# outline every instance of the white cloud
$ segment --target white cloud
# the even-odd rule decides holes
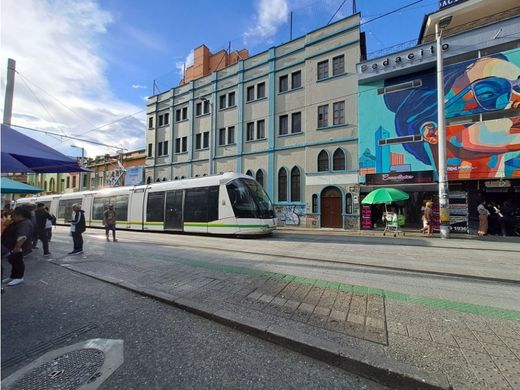
[[[277,32],[279,27],[283,24],[287,22],[289,13],[289,8],[287,0],[258,0],[256,13],[253,17],[254,25],[247,30],[243,35],[243,39],[246,44],[253,40],[262,40],[274,36]]]
[[[176,62],[176,67],[181,78],[185,77],[184,76],[184,66],[187,68],[192,65],[194,64],[194,50],[191,50],[184,61],[182,62]]]
[[[148,87],[144,85],[134,84],[130,87],[132,87],[132,89],[145,89]]]
[[[2,2],[2,48],[0,62],[1,71],[4,75],[8,57],[16,60],[16,75],[12,124],[51,131],[94,140],[111,145],[120,145],[130,150],[143,147],[145,140],[144,113],[123,120],[97,130],[92,130],[106,123],[111,123],[127,115],[145,109],[115,98],[106,75],[106,65],[99,47],[113,19],[112,15],[104,10],[93,0],[20,0]],[[84,143],[89,157],[99,154],[111,153],[113,150]],[[79,142],[64,139],[59,141],[51,137],[47,143],[59,150],[67,149],[70,144]],[[40,139],[32,132],[25,133]]]

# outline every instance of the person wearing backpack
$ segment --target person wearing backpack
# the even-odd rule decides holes
[[[116,234],[116,220],[117,216],[112,204],[109,204],[104,212],[103,217],[103,222],[105,227],[106,237],[107,242],[109,242],[110,241],[109,236],[109,232],[112,231],[113,237],[113,241],[117,243]]]

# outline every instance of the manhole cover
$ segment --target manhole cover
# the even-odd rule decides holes
[[[54,359],[35,368],[26,374],[14,384],[13,389],[22,390],[54,389],[67,390],[71,390],[76,389],[83,384],[88,382],[92,378],[96,378],[99,370],[103,365],[105,358],[104,352],[98,349],[81,349],[69,352],[55,358]]]

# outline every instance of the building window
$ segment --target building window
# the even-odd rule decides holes
[[[182,137],[182,152],[187,152],[187,137]]]
[[[261,120],[257,121],[257,139],[264,139],[265,137],[265,120]]]
[[[287,201],[287,172],[284,167],[279,170],[278,177],[278,201],[281,202]]]
[[[343,149],[337,148],[333,155],[333,171],[341,171],[346,169],[345,156]]]
[[[264,82],[257,84],[257,99],[260,99],[265,97],[265,82]]]
[[[298,167],[294,167],[291,171],[291,201],[293,202],[297,202],[301,200],[300,193],[300,183],[301,185],[300,178],[300,171]]]
[[[345,199],[345,213],[348,214],[352,214],[353,212],[353,202],[352,195],[351,193],[347,193]]]
[[[223,109],[226,108],[226,95],[221,95],[219,98],[219,109]]]
[[[253,140],[254,138],[254,122],[248,122],[246,126],[246,140],[249,141]]]
[[[204,103],[203,106],[204,107],[203,112],[204,114],[208,114],[210,110],[210,104],[209,100],[206,100],[202,103]]]
[[[283,135],[288,134],[288,115],[283,115],[279,117],[279,135]]]
[[[159,115],[158,120],[159,118],[158,122],[158,126],[163,126],[163,115]]]
[[[301,87],[301,71],[297,71],[297,72],[292,73],[291,78],[291,88],[294,89]]]
[[[328,60],[326,60],[318,63],[317,74],[317,78],[318,80],[322,80],[328,78],[329,73],[328,72]]]
[[[67,176],[66,181],[66,188],[70,188],[70,176]]]
[[[328,105],[318,106],[318,128],[328,127]]]
[[[152,152],[153,146],[150,142],[150,144],[148,144],[148,155],[146,156],[151,157],[152,157]]]
[[[256,174],[256,180],[263,188],[264,184],[264,175],[262,170],[260,169],[259,169]]]
[[[288,91],[288,75],[283,75],[285,76],[280,76],[279,81],[279,92],[281,93],[287,91]]]
[[[341,56],[334,57],[332,61],[333,69],[333,76],[342,74],[345,72],[344,55],[339,55]]]
[[[294,133],[299,133],[302,131],[301,126],[301,113],[299,112],[295,113],[293,113],[291,119],[291,132]]]
[[[246,172],[246,176],[247,174],[248,176],[253,177],[253,174],[251,170],[249,170]]]
[[[344,124],[345,122],[345,102],[343,101],[341,102],[337,102],[333,104],[333,124],[336,125]]]
[[[235,128],[233,125],[232,127],[228,127],[228,131],[227,144],[234,144],[235,142]]]
[[[148,120],[149,121],[148,124],[149,129],[152,129],[153,127],[153,117],[149,117]]]
[[[157,151],[157,155],[160,156],[164,153],[162,153],[163,142],[159,142],[158,144]]]
[[[318,210],[318,196],[317,194],[313,194],[312,197],[312,210],[311,208],[312,213],[316,214]]]
[[[202,115],[202,102],[200,102],[196,104],[196,116],[198,116]]]
[[[168,155],[168,141],[164,141],[163,146],[163,155]]]
[[[225,145],[226,135],[226,130],[225,128],[221,128],[220,130],[219,128],[219,146]]]
[[[200,133],[196,134],[195,146],[196,150],[200,150],[202,146],[202,135],[203,134]]]
[[[177,122],[181,121],[181,109],[177,109],[176,111],[176,115],[175,119]]]
[[[77,179],[76,176],[72,176],[72,187],[75,188],[76,186]]]
[[[203,135],[203,148],[208,148],[209,146],[209,132],[204,132]]]
[[[55,190],[55,179],[53,178],[50,179],[49,190],[52,192],[56,191]],[[86,178],[86,175],[85,176]]]
[[[181,140],[180,138],[176,138],[175,141],[175,153],[180,153],[181,151]]]
[[[232,107],[235,106],[235,92],[230,92],[228,95],[228,107]]]
[[[329,156],[327,152],[328,151],[323,150],[319,153],[318,158],[318,172],[324,172],[329,171]]]
[[[182,110],[182,120],[187,120],[188,113],[188,109],[187,107],[183,107]]]
[[[255,87],[254,86],[250,86],[248,87],[247,88],[246,97],[246,101],[248,101],[249,102],[254,100]]]

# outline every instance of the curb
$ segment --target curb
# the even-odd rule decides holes
[[[343,348],[329,341],[305,334],[301,334],[296,331],[292,331],[280,326],[257,320],[223,309],[216,309],[211,306],[150,288],[137,286],[124,280],[98,275],[89,271],[78,270],[71,264],[63,265],[50,260],[53,265],[61,266],[75,272],[122,288],[197,315],[254,336],[290,349],[357,375],[373,380],[389,387],[403,389],[446,389],[451,388],[446,380],[442,383],[426,371],[400,362],[394,362],[399,370],[385,366],[384,360],[379,356],[367,356],[366,352]]]

